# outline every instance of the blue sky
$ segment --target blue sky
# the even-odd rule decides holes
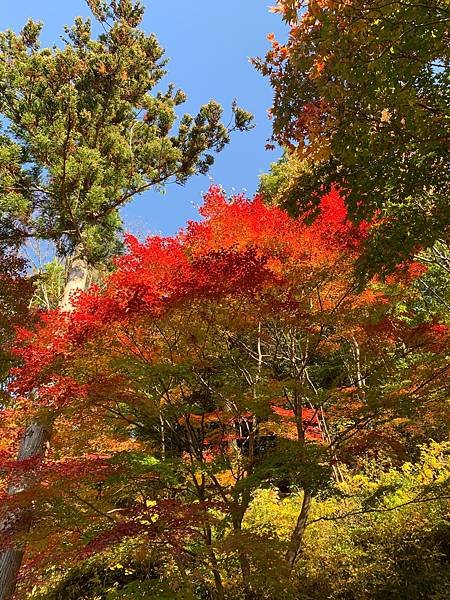
[[[246,190],[248,194],[253,194],[258,184],[258,177],[280,154],[276,151],[266,151],[264,145],[271,132],[266,110],[271,106],[272,93],[267,80],[257,73],[248,60],[252,56],[264,55],[268,47],[267,34],[273,32],[283,38],[283,26],[281,20],[267,11],[272,0],[230,0],[223,2],[216,0],[144,0],[147,9],[143,25],[145,30],[155,32],[169,59],[168,72],[165,83],[173,82],[187,93],[188,101],[184,106],[184,111],[195,113],[200,105],[213,98],[223,104],[227,118],[233,99],[255,115],[255,127],[250,133],[235,133],[231,143],[217,158],[216,163],[208,176],[198,176],[190,180],[185,187],[169,185],[165,195],[148,191],[122,210],[126,228],[140,235],[155,233],[172,234],[185,224],[187,220],[197,218],[197,207],[201,201],[201,193],[209,188],[210,178],[230,192]],[[45,23],[42,39],[44,45],[52,45],[58,42],[64,24],[71,23],[76,15],[89,16],[89,11],[84,0],[5,0],[0,3],[0,29],[10,28],[17,31],[30,16]]]

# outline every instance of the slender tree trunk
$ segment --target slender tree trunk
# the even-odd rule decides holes
[[[289,545],[285,557],[291,568],[293,567],[299,553],[307,523],[312,498],[312,494],[308,489],[304,489],[304,493],[301,510],[295,527],[290,539]]]
[[[244,597],[247,599],[252,597],[251,584],[250,585],[251,577],[251,572],[250,563],[247,554],[243,549],[239,548],[238,553],[238,559],[240,567],[241,572],[244,591]],[[242,534],[242,515],[235,515],[233,518],[233,528],[236,533],[240,535]]]
[[[212,569],[215,585],[216,596],[217,600],[225,600],[225,594],[220,573],[218,567],[214,565]],[[211,557],[215,557],[215,556],[213,551],[210,552]]]
[[[225,600],[225,593],[216,556],[214,550],[212,546],[212,532],[210,526],[206,526],[204,532],[205,536],[205,541],[208,554],[210,559],[211,565],[215,586],[215,595],[217,600]]]
[[[238,558],[242,577],[244,590],[244,596],[246,600],[250,600],[254,597],[253,594],[250,581],[251,581],[251,572],[250,563],[248,559],[247,553],[242,550],[239,550]]]
[[[37,457],[44,458],[51,437],[51,424],[42,422],[34,422],[28,426],[23,436],[18,453],[17,461]],[[13,595],[19,570],[23,559],[24,551],[21,546],[17,547],[12,546],[0,554],[0,600],[9,600]],[[88,266],[87,261],[82,257],[81,249],[77,248],[69,267],[65,288],[59,306],[60,310],[71,311],[71,294],[78,290],[84,290],[87,284]],[[26,533],[30,528],[32,507],[12,511],[0,521],[0,534],[10,534],[11,532]],[[12,496],[25,490],[32,485],[32,481],[25,479],[18,484],[16,483],[10,486],[8,493]]]

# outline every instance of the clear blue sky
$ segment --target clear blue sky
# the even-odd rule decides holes
[[[169,185],[164,196],[154,192],[143,194],[122,211],[126,228],[141,235],[151,233],[172,234],[186,223],[187,219],[195,219],[202,192],[207,190],[211,179],[229,191],[244,191],[253,194],[258,184],[258,177],[280,153],[264,149],[266,139],[271,135],[267,111],[271,104],[272,94],[269,84],[249,63],[249,57],[264,55],[269,46],[265,35],[273,31],[283,38],[283,26],[280,19],[268,12],[268,6],[275,3],[269,0],[144,0],[147,10],[143,26],[147,32],[154,31],[170,59],[166,83],[173,82],[188,94],[185,110],[194,114],[200,105],[214,97],[225,107],[225,114],[229,117],[232,100],[236,98],[239,104],[254,114],[256,126],[251,132],[235,134],[230,145],[216,158],[216,163],[207,177],[198,176],[190,180],[185,187]],[[0,4],[0,29],[19,30],[30,16],[45,23],[42,39],[44,45],[57,44],[64,24],[71,23],[76,15],[89,16],[89,10],[83,0],[2,0]]]

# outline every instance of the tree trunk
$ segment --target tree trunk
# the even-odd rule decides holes
[[[37,457],[44,458],[51,435],[51,427],[49,423],[34,422],[28,426],[23,436],[18,453],[17,461]],[[0,554],[0,600],[9,600],[13,595],[19,570],[21,565],[24,553],[23,548],[19,547],[11,547]],[[87,284],[88,266],[87,261],[83,258],[81,248],[77,248],[69,267],[65,288],[59,306],[61,310],[68,311],[72,310],[71,301],[71,294],[76,291],[85,289]],[[19,511],[13,511],[0,521],[0,534],[10,533],[14,530],[25,533],[29,530],[31,520],[31,506]],[[11,485],[8,491],[9,495],[14,495],[27,489],[32,483],[25,479],[18,483]],[[19,520],[23,522],[19,527],[14,526]],[[30,518],[26,518],[28,513]]]
[[[253,594],[250,583],[251,577],[251,572],[250,563],[247,554],[243,551],[239,549],[238,558],[243,582],[243,586],[244,596],[245,600],[249,600],[253,598]]]
[[[312,497],[311,492],[307,489],[305,489],[300,513],[295,527],[290,539],[288,549],[285,556],[286,560],[289,564],[290,568],[292,568],[297,558],[302,542],[307,523]]]
[[[72,311],[71,298],[72,294],[77,291],[85,290],[87,285],[88,269],[88,263],[83,257],[81,248],[78,248],[71,261],[65,286],[61,300],[59,304],[59,309],[66,311]]]
[[[12,548],[3,552],[0,556],[0,600],[7,600],[13,597],[17,577],[22,561],[24,553],[23,549],[12,549]]]
[[[211,567],[214,579],[216,600],[225,600],[225,593],[216,556],[212,544],[212,533],[211,528],[209,525],[205,527],[204,534],[206,547],[211,563]]]
[[[251,569],[249,560],[246,552],[242,548],[238,548],[238,559],[240,567],[242,578],[244,594],[244,597],[246,600],[252,597],[251,584]],[[240,536],[242,535],[242,516],[241,515],[233,517],[233,528],[236,533]]]

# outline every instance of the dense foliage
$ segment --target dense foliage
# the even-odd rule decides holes
[[[288,40],[284,45],[272,38],[272,47],[265,60],[256,62],[261,71],[268,76],[274,91],[273,117],[275,139],[295,150],[294,154],[307,163],[308,168],[299,169],[282,204],[297,212],[318,204],[317,190],[337,184],[344,190],[349,213],[354,220],[381,218],[381,223],[370,238],[367,250],[360,261],[360,269],[370,273],[388,271],[423,247],[429,247],[438,239],[448,240],[449,216],[448,206],[449,182],[448,159],[449,127],[449,37],[450,8],[447,0],[410,1],[360,0],[280,0],[275,8],[291,26]]]
[[[336,191],[322,198],[319,217],[309,226],[304,219],[293,220],[279,208],[265,206],[261,199],[226,198],[218,188],[211,188],[202,210],[204,222],[191,224],[175,238],[150,238],[143,244],[129,236],[129,252],[116,261],[117,270],[103,285],[78,296],[72,313],[51,311],[34,332],[23,332],[19,353],[25,363],[16,373],[14,392],[22,397],[26,418],[31,417],[27,394],[35,393],[33,412],[53,414],[53,442],[45,464],[34,461],[12,462],[5,451],[4,472],[18,480],[26,476],[36,483],[3,503],[5,509],[33,499],[38,521],[28,537],[30,558],[26,576],[36,585],[40,577],[48,578],[46,566],[58,563],[61,575],[84,556],[124,556],[130,576],[150,564],[151,582],[123,581],[126,597],[155,597],[155,580],[163,579],[163,588],[192,597],[199,591],[217,596],[275,597],[289,583],[300,586],[307,566],[300,554],[308,522],[314,522],[333,495],[338,519],[396,507],[441,502],[448,484],[445,457],[445,408],[448,371],[444,352],[450,332],[437,313],[424,308],[422,316],[413,308],[424,302],[416,282],[427,270],[418,263],[383,284],[375,279],[363,292],[353,282],[353,265],[370,228],[366,223],[356,227],[347,220],[344,202]],[[282,533],[272,532],[266,523],[253,524],[260,510],[273,511],[280,493],[290,515]],[[418,447],[431,437],[437,442],[423,460],[433,461],[440,474],[425,481],[413,476],[420,467],[400,465],[419,459]],[[350,473],[368,469],[368,459],[398,467],[384,478],[382,467],[374,480]],[[258,574],[267,561],[275,571],[272,590]],[[434,507],[433,527],[439,528],[439,504]],[[351,489],[356,485],[361,498],[353,501]],[[298,579],[288,576],[294,566]]]
[[[3,130],[0,148],[0,394],[0,600],[285,600],[447,599],[450,587],[449,550],[450,453],[449,429],[450,257],[447,242],[445,134],[447,4],[441,0],[426,3],[322,0],[280,1],[272,11],[281,13],[292,29],[286,45],[274,41],[262,69],[275,85],[274,137],[284,144],[284,157],[262,177],[258,196],[231,196],[212,185],[200,209],[201,218],[172,237],[151,236],[143,242],[128,234],[121,252],[104,265],[121,245],[119,207],[143,190],[205,171],[229,139],[218,104],[209,103],[193,118],[185,115],[174,129],[182,92],[152,93],[164,73],[161,47],[139,28],[144,8],[134,0],[87,0],[104,33],[94,40],[89,22],[77,19],[61,48],[39,48],[40,25],[29,22],[20,34],[0,33],[0,107]],[[59,254],[31,278],[16,251],[28,237],[54,241]],[[251,116],[234,106],[235,129],[248,129]]]
[[[103,32],[94,39],[90,20],[77,18],[73,26],[66,28],[62,47],[41,48],[39,37],[42,25],[29,21],[18,35],[9,30],[0,34],[0,110],[3,131],[0,138],[0,184],[2,192],[0,200],[0,243],[20,243],[32,236],[54,241],[60,252],[67,255],[78,245],[92,262],[117,251],[117,231],[122,227],[118,209],[136,195],[152,187],[162,187],[169,181],[183,183],[196,172],[206,173],[213,162],[212,152],[219,152],[228,143],[230,130],[221,122],[222,108],[214,100],[204,105],[195,117],[185,113],[176,129],[177,109],[185,100],[185,93],[170,86],[166,91],[155,91],[165,74],[164,53],[155,36],[144,33],[140,27],[144,10],[139,2],[126,1],[105,3],[98,0],[90,0],[89,4]],[[248,113],[234,105],[232,129],[248,129],[251,117]]]

